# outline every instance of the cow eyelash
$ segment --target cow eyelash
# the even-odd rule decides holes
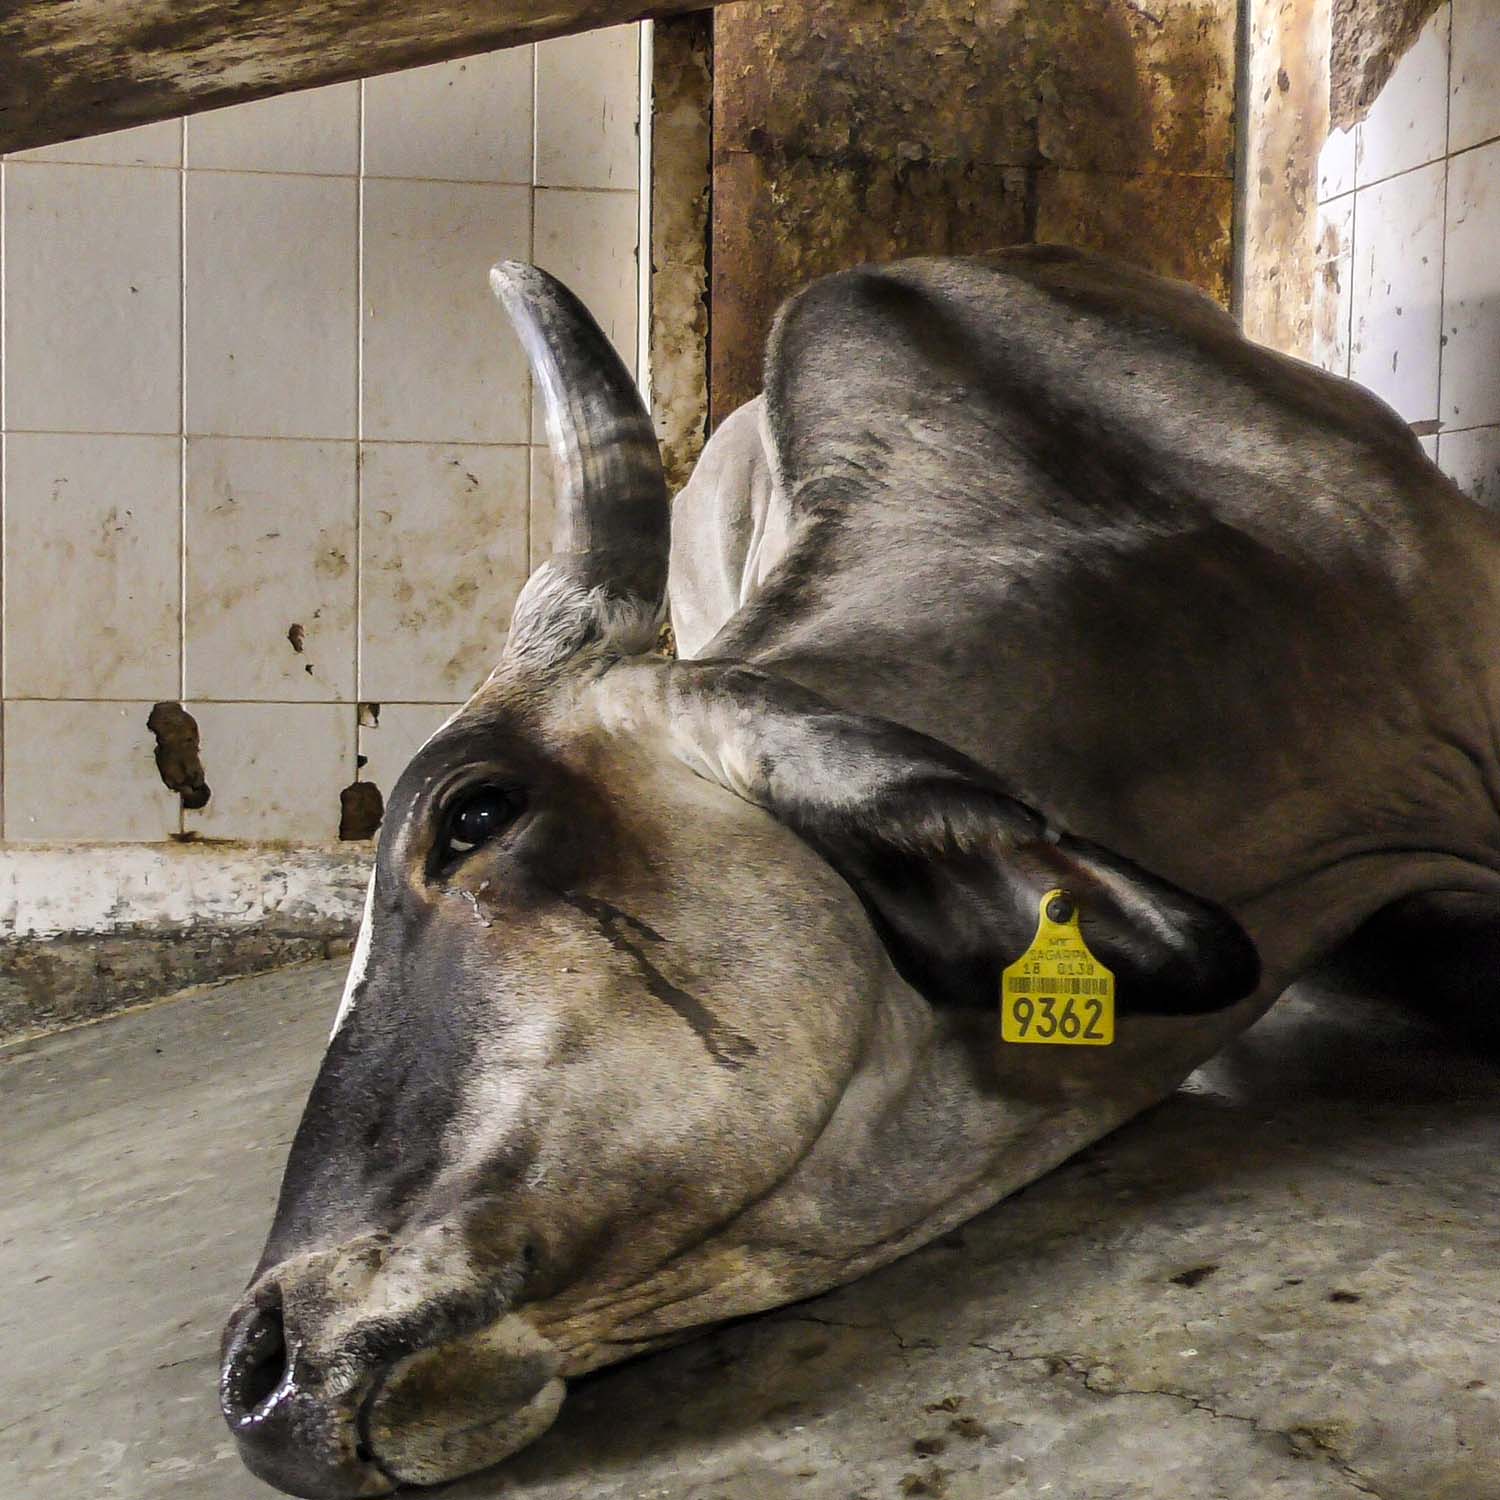
[[[525,805],[524,796],[517,789],[485,784],[472,789],[455,798],[443,815],[439,854],[441,863],[446,865],[464,857],[496,838],[513,825]]]

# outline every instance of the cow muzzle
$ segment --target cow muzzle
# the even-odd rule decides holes
[[[427,1318],[378,1296],[350,1305],[348,1280],[336,1266],[313,1278],[269,1275],[255,1285],[231,1318],[224,1334],[220,1381],[221,1408],[248,1469],[265,1482],[306,1500],[346,1500],[387,1494],[402,1484],[437,1484],[494,1464],[532,1441],[552,1424],[565,1393],[557,1351],[521,1318],[508,1311],[486,1313],[482,1300],[457,1315],[449,1297]]]

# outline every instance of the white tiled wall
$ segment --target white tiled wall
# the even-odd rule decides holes
[[[0,162],[0,474],[3,478],[0,828],[8,840],[155,840],[172,836],[319,841],[337,836],[341,789],[361,777],[389,792],[410,754],[490,670],[516,594],[550,536],[550,478],[521,353],[487,289],[486,268],[500,257],[532,258],[572,283],[633,365],[637,346],[640,28],[622,27],[18,154]],[[158,700],[180,700],[199,723],[210,802],[185,814],[157,775],[146,715]]]
[[[1319,363],[1369,386],[1423,432],[1423,445],[1458,484],[1477,499],[1500,509],[1500,7],[1492,0],[1450,0],[1435,12],[1361,124],[1350,132],[1335,131],[1324,145],[1319,164],[1319,242],[1314,354]]]

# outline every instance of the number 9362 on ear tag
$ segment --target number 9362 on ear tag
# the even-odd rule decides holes
[[[1026,953],[1002,971],[1001,1034],[1006,1043],[1109,1046],[1114,1040],[1115,977],[1090,952],[1080,931],[1078,905],[1067,891],[1051,890],[1040,899],[1037,931]]]

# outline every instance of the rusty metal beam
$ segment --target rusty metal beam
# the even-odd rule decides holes
[[[720,0],[390,0],[0,0],[0,152],[29,148],[292,91],[610,25],[704,8]]]

